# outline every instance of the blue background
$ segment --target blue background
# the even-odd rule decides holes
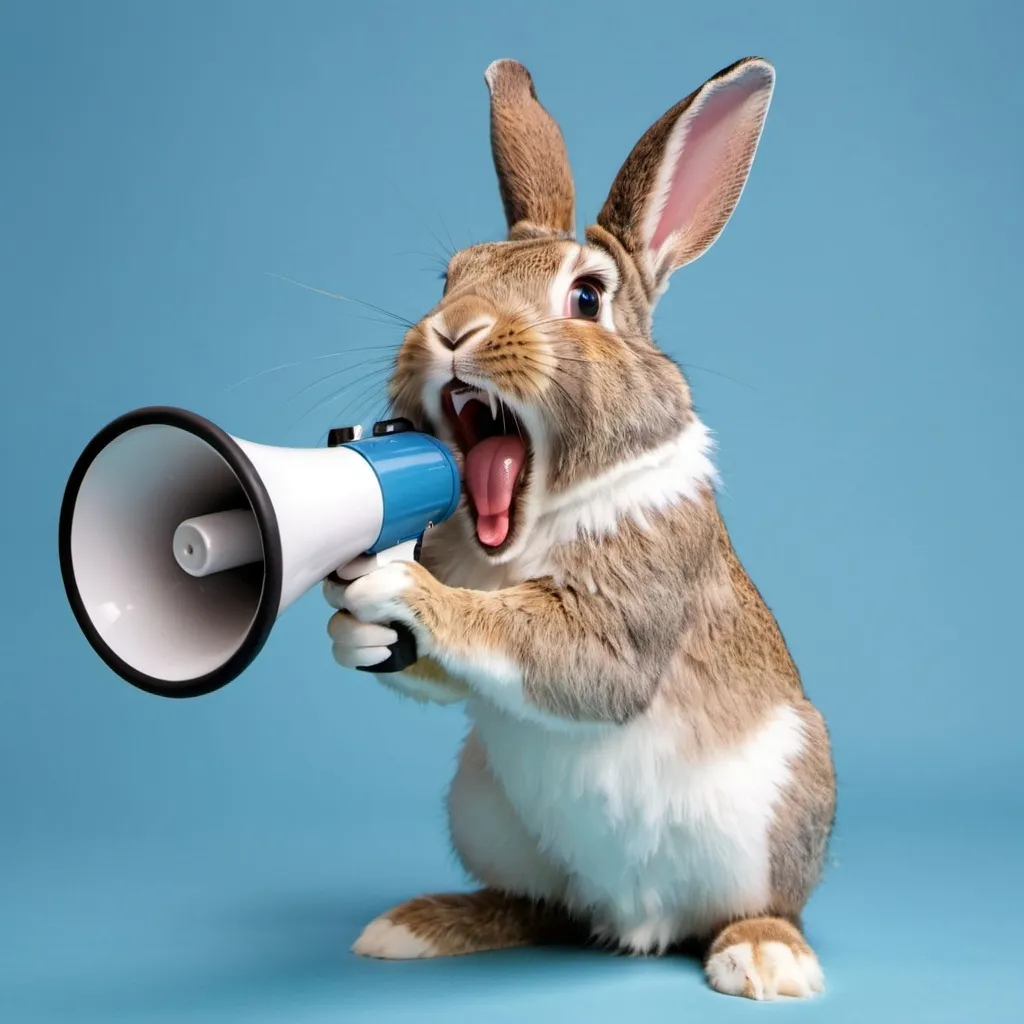
[[[136,691],[104,669],[74,625],[58,576],[55,523],[65,478],[87,438],[120,412],[154,402],[192,407],[238,435],[272,444],[321,444],[328,428],[381,412],[387,356],[402,334],[384,316],[281,280],[356,297],[414,319],[436,300],[443,249],[502,236],[503,224],[487,141],[486,64],[509,55],[531,67],[542,100],[562,123],[576,172],[580,218],[593,217],[630,146],[664,110],[725,64],[753,52],[776,62],[779,84],[755,167],[737,214],[712,252],[678,276],[658,310],[657,338],[689,367],[701,413],[719,435],[725,513],[742,557],[775,610],[834,737],[842,803],[829,874],[807,915],[830,985],[824,999],[765,1012],[815,1021],[1017,1019],[1023,997],[1020,592],[1024,564],[1019,389],[1024,369],[1017,290],[1022,242],[1020,4],[549,2],[485,4],[0,3],[0,261],[3,568],[0,720],[0,1016],[9,1021],[268,1021],[745,1019],[759,1009],[707,991],[696,963],[529,951],[442,962],[386,964],[359,961],[346,951],[365,921],[402,898],[463,884],[446,846],[441,798],[465,724],[461,711],[417,707],[332,664],[321,596],[309,594],[282,619],[257,663],[228,689],[192,702],[165,702]]]

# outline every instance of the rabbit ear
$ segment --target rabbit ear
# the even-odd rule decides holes
[[[721,234],[739,200],[755,154],[773,92],[775,73],[771,64],[760,58],[746,58],[723,70],[666,113],[638,142],[620,171],[597,221],[600,226],[618,238],[635,261],[653,294],[665,286],[669,273],[701,256]]]
[[[505,59],[493,62],[484,73],[491,97],[491,142],[494,161],[511,239],[557,235],[571,237],[574,233],[574,189],[563,137],[556,123],[537,100],[531,76],[525,67],[517,62]]]

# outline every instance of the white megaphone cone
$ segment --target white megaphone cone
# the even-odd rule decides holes
[[[165,696],[193,697],[220,688],[242,672],[261,649],[281,611],[332,572],[358,559],[363,570],[390,557],[411,558],[425,529],[451,516],[458,504],[461,482],[448,447],[402,420],[379,423],[365,440],[354,427],[333,432],[327,449],[278,448],[236,439],[195,413],[161,406],[127,413],[98,432],[78,460],[67,483],[60,517],[59,550],[64,584],[77,621],[94,649],[115,672],[143,690]],[[407,629],[388,662],[373,671],[395,671],[416,658]]]

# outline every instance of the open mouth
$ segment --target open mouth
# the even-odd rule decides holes
[[[441,390],[442,408],[456,442],[464,457],[464,478],[466,491],[475,521],[477,538],[484,547],[494,551],[501,549],[511,537],[530,456],[528,436],[513,412],[495,396],[454,379]]]

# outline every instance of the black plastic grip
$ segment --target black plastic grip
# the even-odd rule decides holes
[[[375,674],[400,672],[408,668],[418,660],[416,639],[409,627],[403,623],[393,622],[388,625],[397,632],[399,638],[389,648],[391,653],[388,659],[375,665],[366,667],[359,667],[358,670]]]

